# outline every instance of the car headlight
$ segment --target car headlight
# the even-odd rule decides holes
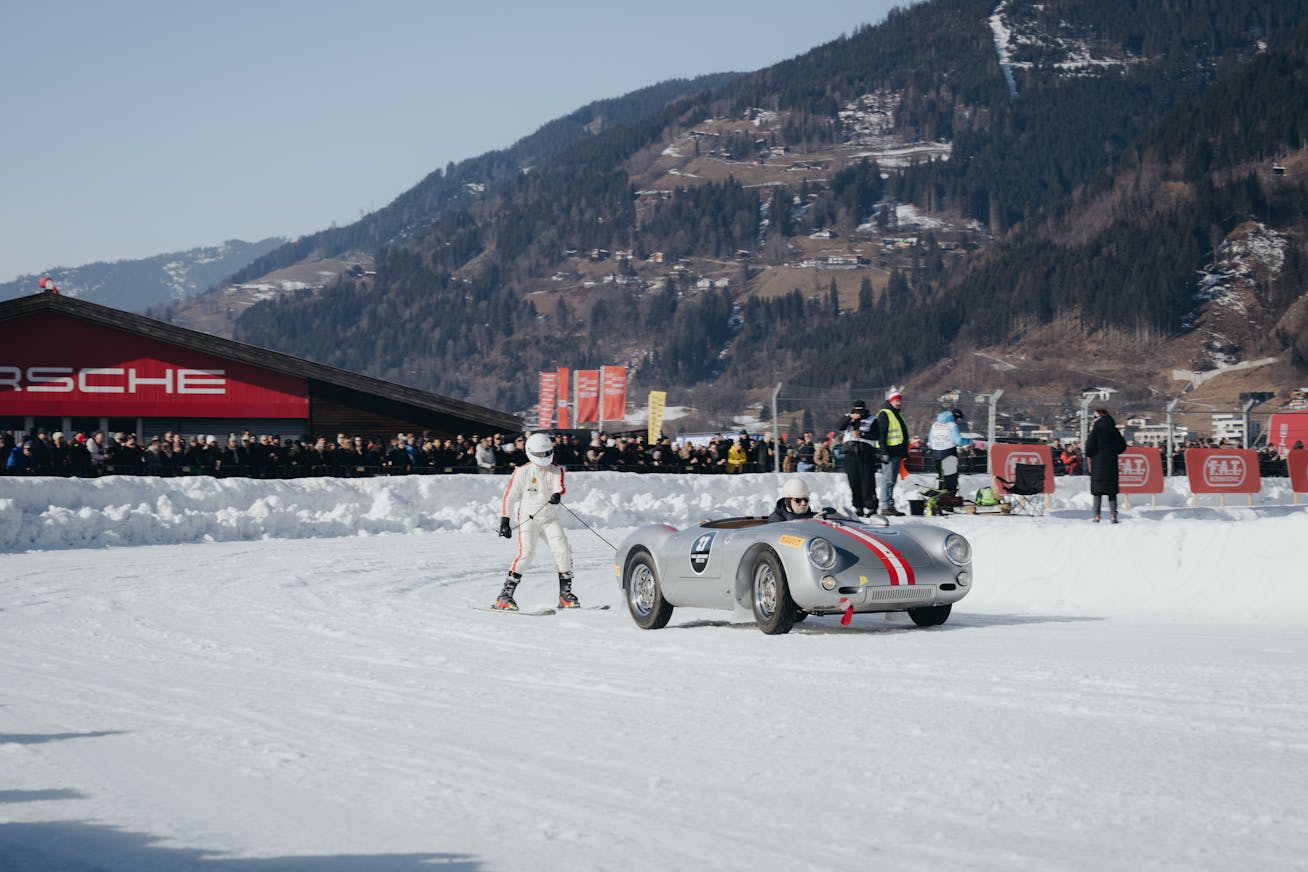
[[[944,540],[944,550],[947,557],[954,563],[961,566],[970,563],[972,555],[970,544],[964,537],[951,532]]]
[[[836,563],[836,555],[835,550],[831,543],[822,537],[812,538],[808,543],[807,550],[810,559],[818,568],[829,569]]]

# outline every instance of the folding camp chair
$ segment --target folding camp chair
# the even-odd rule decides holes
[[[1044,464],[1033,464],[1017,463],[1014,467],[1014,477],[1011,481],[997,475],[993,476],[1000,487],[1001,495],[1007,497],[1012,512],[1035,516],[1044,514],[1044,502],[1040,499],[1033,499],[1028,502],[1027,497],[1037,497],[1043,495],[1045,482],[1046,468]]]

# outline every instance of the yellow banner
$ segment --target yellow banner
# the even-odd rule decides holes
[[[666,391],[652,391],[648,394],[648,421],[647,444],[654,445],[662,435],[662,428],[666,398]]]

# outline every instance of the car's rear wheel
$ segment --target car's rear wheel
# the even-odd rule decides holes
[[[641,551],[634,554],[628,559],[624,572],[623,583],[630,614],[637,625],[643,629],[659,629],[665,627],[673,613],[673,606],[664,599],[653,559],[648,552]]]
[[[944,623],[950,615],[953,604],[933,606],[907,609],[909,616],[916,625],[920,627],[936,626]]]
[[[751,569],[751,600],[756,623],[760,630],[766,634],[773,635],[788,633],[794,624],[797,608],[790,595],[786,575],[777,556],[769,550],[758,553]]]

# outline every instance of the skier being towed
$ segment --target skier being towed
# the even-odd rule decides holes
[[[502,590],[492,608],[513,611],[518,609],[513,594],[522,577],[522,570],[530,565],[538,540],[543,537],[552,553],[559,578],[559,608],[576,608],[581,605],[571,589],[573,561],[570,546],[559,519],[557,507],[566,491],[563,468],[553,463],[553,443],[546,433],[534,433],[526,440],[527,461],[513,471],[503,497],[499,536],[512,539],[511,514],[518,518],[519,549],[511,564]]]

